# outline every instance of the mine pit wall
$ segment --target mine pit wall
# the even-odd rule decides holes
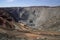
[[[49,30],[58,31],[56,30],[60,31],[59,28],[60,30],[60,7],[47,7],[43,6],[39,7],[41,6],[37,7],[33,6],[35,7],[16,7],[6,8],[2,8],[5,10],[9,12],[11,16],[16,20],[14,21],[20,22],[18,21],[25,23],[33,28],[38,28],[39,30],[43,29],[41,30]]]

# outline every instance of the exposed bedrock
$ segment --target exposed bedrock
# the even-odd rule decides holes
[[[60,7],[55,7],[41,6],[37,7],[33,6],[35,7],[23,7],[9,8],[5,8],[5,10],[9,11],[11,15],[13,14],[14,15],[13,18],[18,21],[20,21],[24,23],[25,23],[33,28],[37,28],[41,30],[49,30],[58,31],[56,30],[60,31],[59,28],[60,30]],[[17,12],[18,15],[16,15]]]

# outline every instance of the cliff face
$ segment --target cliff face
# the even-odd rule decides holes
[[[48,6],[39,6],[39,7],[34,6],[34,7],[7,7],[7,8],[0,8],[0,40],[5,40],[6,38],[7,40],[60,40],[60,7],[48,7]],[[27,24],[27,25],[24,25]],[[21,23],[21,22],[23,22]],[[15,36],[17,36],[15,37]],[[20,22],[20,23],[19,22]],[[24,24],[25,23],[25,24]],[[4,25],[3,24],[4,24]],[[28,25],[29,25],[29,26]],[[36,29],[35,29],[36,28]],[[38,29],[38,30],[37,29]],[[59,31],[59,32],[58,32]]]
[[[9,12],[10,12],[11,15],[18,21],[21,21],[21,22],[25,23],[33,28],[38,28],[40,30],[42,29],[42,30],[52,30],[55,31],[57,30],[60,31],[59,29],[60,29],[60,7],[47,7],[47,6],[42,6],[40,7],[40,6],[39,7],[36,7],[34,6],[34,7],[16,7],[16,8],[3,8]],[[14,14],[12,15],[12,14]],[[14,16],[13,15],[14,15]]]
[[[19,9],[20,17],[22,20],[22,21],[26,22],[26,23],[34,28],[38,28],[44,30],[52,30],[56,31],[56,30],[60,31],[59,28],[60,30],[60,7],[28,7],[24,8],[20,11]]]

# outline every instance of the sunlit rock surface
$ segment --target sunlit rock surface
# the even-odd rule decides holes
[[[56,7],[49,7],[49,6],[33,6],[33,7],[6,7],[6,8],[0,8],[0,9],[3,9],[6,11],[11,15],[11,17],[13,17],[14,20],[17,22],[21,22],[27,24],[29,27],[31,27],[31,28],[35,28],[40,30],[45,30],[45,31],[59,31],[60,32],[60,6],[56,6]],[[39,39],[37,38],[36,40],[50,40],[51,39],[43,38],[43,39],[40,38]],[[25,40],[23,37],[21,40]],[[20,39],[17,39],[17,40],[20,40]],[[11,38],[10,40],[12,40]],[[33,40],[32,38],[31,40]],[[52,38],[51,40],[53,40]],[[15,39],[12,39],[15,40]],[[25,39],[28,40],[28,39]],[[4,40],[3,38],[2,38]],[[7,38],[8,39],[8,38]],[[35,40],[35,39],[34,39]],[[55,39],[54,39],[55,40]],[[57,39],[56,40],[57,40]],[[58,39],[59,40],[59,39]]]
[[[25,23],[33,28],[39,28],[41,31],[41,29],[44,30],[51,30],[56,31],[56,30],[60,31],[59,28],[60,30],[60,7],[59,6],[55,7],[43,6],[35,6],[31,7],[21,7],[9,8],[5,8],[5,10],[7,10],[10,14],[12,17],[14,14],[14,18],[17,22],[18,21]],[[12,14],[13,14],[13,15],[12,16]],[[56,29],[56,27],[57,27],[57,28]]]

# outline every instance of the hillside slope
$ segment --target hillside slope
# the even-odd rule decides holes
[[[59,7],[55,7],[41,6],[35,6],[31,7],[12,7],[0,8],[0,40],[60,40],[60,7],[58,6]],[[5,25],[6,26],[3,25],[4,23]],[[1,12],[1,10],[2,10],[2,11]],[[1,26],[1,24],[2,24],[2,25]]]
[[[60,30],[60,6],[55,7],[43,6],[34,6],[32,7],[14,7],[8,8],[10,7],[4,8],[2,9],[4,9],[8,12],[9,12],[12,17],[18,22],[19,22],[19,21],[24,23],[28,25],[33,28],[38,28],[40,30],[49,30],[58,31],[56,30],[60,31],[59,28]]]
[[[19,7],[20,11],[19,10],[21,21],[27,22],[25,23],[31,26],[33,27],[31,28],[38,28],[44,30],[51,30],[56,31],[56,30],[60,31],[59,28],[60,30],[60,7],[26,7],[21,10]]]

